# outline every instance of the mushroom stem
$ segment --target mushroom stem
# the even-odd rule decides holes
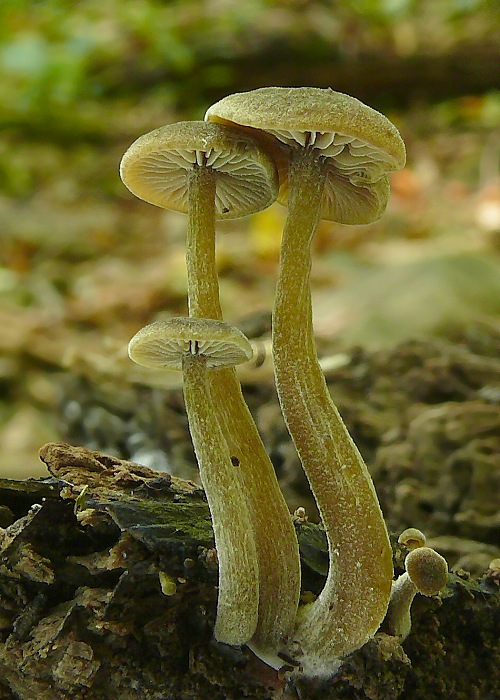
[[[300,594],[300,563],[297,540],[289,511],[278,484],[274,470],[244,398],[235,369],[231,367],[210,372],[208,378],[213,409],[231,455],[240,465],[233,468],[233,478],[237,476],[248,503],[256,545],[259,573],[259,617],[256,632],[250,646],[255,653],[269,664],[278,668],[284,664],[275,654],[293,628]],[[189,185],[189,217],[186,261],[188,273],[188,292],[190,315],[222,320],[215,256],[215,230],[214,209],[215,187],[209,168],[201,166],[193,169]]]
[[[213,413],[213,404],[208,383],[208,373],[205,358],[195,355],[186,355],[183,360],[183,377],[185,401],[191,435],[200,471],[200,478],[205,490],[211,513],[219,565],[219,590],[215,631],[215,637],[228,644],[239,645],[246,643],[253,635],[257,622],[258,611],[255,601],[259,585],[258,576],[257,556],[249,511],[242,503],[240,487],[226,442],[218,424],[214,424]]]
[[[310,282],[311,259],[310,244],[320,216],[324,182],[324,161],[310,149],[292,152],[289,170],[289,190],[288,213],[282,240],[281,260],[273,319],[273,347],[277,389],[284,417],[314,494],[328,538],[330,566],[326,583],[317,600],[300,613],[290,652],[298,648],[298,657],[307,676],[330,676],[345,656],[361,646],[374,635],[385,615],[391,590],[392,560],[388,535],[370,475],[331,398],[316,355],[312,321]]]
[[[384,624],[384,628],[386,632],[394,636],[398,636],[403,640],[407,637],[411,629],[411,616],[410,611],[412,602],[417,592],[417,588],[410,578],[406,571],[393,582],[390,602]]]
[[[209,318],[222,321],[222,311],[219,299],[219,291],[215,252],[215,204],[216,182],[215,174],[212,169],[203,165],[193,167],[189,175],[189,185],[188,189],[189,207],[186,247],[186,259],[189,313],[190,317]]]
[[[231,454],[237,458],[244,489],[251,512],[256,539],[259,567],[259,618],[255,634],[249,645],[256,655],[272,667],[280,668],[284,663],[276,654],[293,629],[297,612],[300,589],[300,563],[297,540],[291,516],[277,482],[274,470],[241,392],[241,386],[234,370],[226,369],[211,374],[210,381],[211,394]]]

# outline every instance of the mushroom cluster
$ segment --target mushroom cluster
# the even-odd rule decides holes
[[[397,129],[386,117],[346,94],[316,88],[265,88],[228,96],[208,109],[204,122],[184,122],[163,127],[139,138],[125,153],[120,168],[124,184],[140,198],[161,207],[188,213],[186,254],[189,317],[154,323],[139,331],[129,344],[129,356],[141,365],[182,369],[186,407],[195,451],[212,516],[219,562],[219,592],[215,638],[232,645],[247,644],[259,658],[278,670],[288,658],[304,676],[327,677],[334,674],[345,657],[375,635],[389,607],[393,574],[390,542],[370,475],[330,396],[315,352],[310,287],[311,241],[321,218],[349,224],[367,224],[381,217],[389,197],[388,173],[405,166],[405,148]],[[326,584],[315,602],[299,607],[300,563],[294,527],[270,461],[243,398],[234,366],[251,358],[251,348],[245,336],[223,321],[215,260],[215,219],[236,218],[261,210],[276,200],[289,207],[282,240],[273,322],[272,348],[277,390],[283,415],[316,499],[328,540],[330,563]]]

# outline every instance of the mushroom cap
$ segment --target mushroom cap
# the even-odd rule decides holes
[[[244,334],[237,328],[221,321],[201,318],[173,317],[168,320],[155,322],[144,327],[136,333],[129,343],[128,352],[131,359],[138,364],[151,368],[160,368],[181,370],[183,358],[188,355],[196,355],[206,358],[206,368],[217,369],[236,365],[251,360],[253,352],[250,343]]]
[[[216,175],[215,213],[217,219],[233,219],[260,211],[275,201],[278,190],[278,178],[275,164],[268,154],[250,136],[225,126],[198,121],[176,123],[161,127],[138,138],[126,151],[120,163],[120,175],[127,188],[139,198],[160,207],[188,213],[188,194],[189,176],[195,167],[209,167]]]
[[[427,596],[435,595],[446,586],[448,578],[448,568],[446,560],[432,548],[426,547],[419,547],[410,551],[405,560],[405,565],[406,571],[411,581],[420,593]]]
[[[407,549],[412,550],[421,547],[425,546],[426,542],[426,536],[419,529],[415,528],[408,528],[402,532],[398,538],[398,543],[404,545]]]
[[[404,167],[406,158],[405,146],[397,129],[385,116],[351,96],[328,89],[308,87],[296,88],[267,87],[248,92],[229,95],[210,107],[204,118],[209,121],[261,130],[278,139],[281,148],[273,148],[278,167],[280,180],[279,203],[286,204],[288,197],[287,163],[291,147],[314,149],[325,158],[328,166],[322,217],[342,223],[351,224],[369,223],[379,218],[385,209],[390,194],[387,173]]]

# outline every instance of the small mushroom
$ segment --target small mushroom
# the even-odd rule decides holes
[[[138,196],[156,205],[188,212],[186,256],[190,316],[222,320],[215,257],[215,218],[233,218],[255,212],[271,203],[277,195],[278,179],[274,162],[253,138],[229,127],[201,122],[182,122],[163,127],[141,137],[128,149],[121,162],[121,176],[128,188]],[[244,399],[234,368],[228,367],[210,373],[208,378],[214,411],[232,456],[237,460],[243,491],[246,495],[256,541],[260,583],[259,620],[251,647],[256,653],[276,665],[283,665],[275,655],[277,647],[293,628],[300,592],[300,563],[297,540],[288,508],[279,487],[274,470]]]
[[[182,369],[185,401],[191,435],[200,471],[200,478],[205,490],[211,513],[219,565],[219,591],[215,632],[216,639],[227,644],[240,645],[249,641],[256,629],[259,603],[259,573],[251,516],[238,470],[233,465],[230,451],[218,423],[208,382],[208,372],[245,362],[252,357],[252,351],[249,342],[239,330],[220,321],[178,317],[153,323],[140,330],[129,342],[129,355],[133,361],[150,368]]]
[[[254,140],[228,127],[199,121],[175,123],[161,127],[138,138],[128,149],[121,160],[120,175],[127,188],[138,197],[157,206],[188,214],[186,257],[190,316],[221,319],[215,258],[215,219],[231,219],[245,216],[265,208],[275,200],[277,193],[277,176],[274,164],[267,154]]]
[[[411,550],[404,561],[406,570],[393,584],[389,606],[383,626],[384,631],[403,640],[409,635],[411,627],[411,618],[410,609],[414,598],[417,593],[427,596],[437,595],[446,585],[448,578],[448,569],[446,560],[433,549],[425,546],[421,546]]]
[[[401,544],[411,551],[417,548],[424,547],[426,544],[426,536],[419,529],[415,528],[407,528],[402,532],[398,538],[398,543]]]
[[[175,370],[182,370],[185,363],[187,353],[202,359],[207,369],[219,369],[244,363],[250,360],[253,355],[251,344],[242,332],[222,321],[198,318],[174,317],[166,321],[157,321],[142,328],[129,342],[128,352],[131,359],[142,366]]]
[[[280,189],[278,200],[289,205],[282,239],[280,265],[273,316],[273,348],[277,389],[284,417],[311,485],[328,536],[330,567],[325,587],[316,601],[301,612],[290,648],[301,663],[305,674],[313,676],[332,676],[343,657],[360,647],[375,634],[386,612],[392,580],[392,557],[387,531],[369,473],[331,398],[317,357],[313,332],[310,281],[311,258],[310,245],[320,217],[350,224],[366,224],[379,218],[385,209],[389,194],[388,172],[404,166],[406,150],[397,130],[386,117],[348,95],[316,88],[262,88],[250,92],[230,95],[209,108],[205,118],[214,122],[240,127],[246,132],[259,135],[272,151],[279,167]]]

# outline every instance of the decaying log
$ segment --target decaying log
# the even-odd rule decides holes
[[[418,598],[413,609],[413,631],[402,647],[397,639],[382,633],[347,660],[337,676],[321,687],[272,671],[245,649],[236,649],[216,643],[212,636],[217,593],[217,562],[207,502],[201,489],[195,484],[99,453],[61,443],[46,445],[39,453],[52,476],[39,480],[0,480],[0,700],[143,700],[178,699],[301,698],[307,700],[336,698],[357,699],[496,698],[500,689],[498,642],[497,638],[500,598],[498,572],[491,570],[478,580],[452,574],[442,598]],[[298,517],[296,525],[301,548],[304,592],[318,593],[327,567],[326,544],[322,528]],[[395,567],[400,568],[403,552],[395,545]]]

